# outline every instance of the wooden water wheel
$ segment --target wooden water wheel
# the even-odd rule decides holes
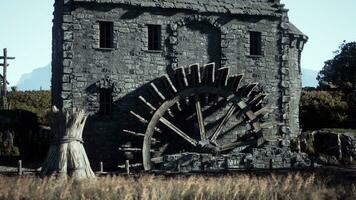
[[[120,150],[129,153],[134,153],[143,155],[141,161],[133,166],[142,166],[146,170],[160,169],[166,161],[164,156],[175,155],[187,152],[202,154],[222,155],[242,152],[249,148],[258,146],[263,143],[263,137],[260,133],[262,129],[268,127],[268,123],[261,123],[261,117],[270,112],[270,108],[262,106],[266,94],[257,89],[257,82],[241,86],[242,74],[229,75],[229,68],[216,68],[214,62],[206,65],[193,64],[186,68],[182,67],[175,70],[171,76],[166,75],[150,83],[150,93],[146,96],[139,96],[139,100],[145,108],[130,111],[133,117],[140,121],[143,125],[145,130],[140,133],[134,130],[123,130],[124,133],[138,136],[143,138],[141,145],[134,147],[121,147]]]

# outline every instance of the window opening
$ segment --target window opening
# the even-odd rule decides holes
[[[99,22],[100,28],[100,48],[113,48],[113,22]]]
[[[161,50],[161,26],[159,25],[148,25],[148,50]]]
[[[112,113],[112,106],[113,102],[112,93],[112,88],[101,88],[100,91],[100,109],[99,113],[102,115],[111,115]]]
[[[262,55],[262,51],[261,38],[261,32],[250,32],[250,55]]]

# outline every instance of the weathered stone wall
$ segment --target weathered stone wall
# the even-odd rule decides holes
[[[53,14],[54,16],[53,20],[52,35],[52,77],[51,81],[52,99],[52,104],[57,106],[60,107],[62,106],[61,89],[63,70],[63,62],[62,64],[63,56],[63,29],[62,31],[63,16],[64,10],[63,5],[64,1],[55,1],[55,10]]]
[[[244,73],[243,83],[259,82],[263,90],[268,93],[268,104],[278,108],[270,116],[270,120],[276,124],[275,128],[265,132],[265,136],[270,139],[278,137],[279,129],[278,123],[283,122],[283,107],[281,103],[284,95],[280,85],[283,83],[281,72],[281,40],[280,19],[278,15],[264,16],[229,15],[216,13],[200,14],[195,11],[154,8],[138,8],[127,5],[95,4],[80,3],[76,4],[66,4],[63,8],[60,0],[56,0],[54,39],[53,79],[54,104],[65,108],[74,107],[84,108],[93,114],[89,119],[84,133],[89,159],[93,161],[94,169],[99,161],[103,161],[113,168],[120,156],[117,149],[120,145],[129,143],[128,139],[122,137],[122,128],[129,126],[137,126],[132,117],[128,113],[131,108],[137,105],[136,97],[143,92],[142,86],[178,66],[190,63],[205,63],[209,61],[214,61],[222,67],[230,67],[232,73]],[[99,101],[98,86],[102,84],[108,84],[114,86],[114,115],[110,118],[100,117],[95,114],[99,108]],[[99,21],[108,21],[113,22],[114,36],[114,49],[99,49]],[[162,39],[162,51],[148,51],[147,27],[148,23],[161,25]],[[249,56],[250,43],[249,31],[260,31],[262,35],[262,56]],[[299,102],[298,93],[295,93],[293,106],[286,114],[297,118],[298,106],[294,103]],[[293,71],[293,88],[298,90],[300,83],[298,71]],[[299,52],[290,51],[289,57],[293,60],[299,56]],[[297,123],[297,119],[290,123]]]
[[[294,25],[290,23],[288,18],[287,9],[284,9],[284,5],[279,5],[282,15],[281,22],[279,28],[280,32],[280,53],[278,57],[280,61],[280,91],[281,99],[280,97],[281,120],[283,125],[280,127],[280,131],[283,137],[287,139],[293,138],[300,134],[299,123],[299,105],[301,90],[300,54],[305,42],[307,41],[307,37],[297,29]]]
[[[290,46],[288,54],[289,59],[288,64],[288,68],[290,79],[290,100],[289,104],[290,108],[289,112],[290,118],[290,125],[292,137],[294,137],[298,135],[300,131],[299,126],[299,106],[301,93],[302,89],[301,82],[301,75],[300,77],[301,72],[300,65],[301,53],[304,43],[303,39],[298,36],[294,35],[290,35]]]
[[[177,46],[178,55],[177,56],[179,66],[188,66],[194,62],[198,62],[202,65],[212,62],[216,62],[216,66],[220,66],[221,52],[220,47],[220,43],[221,37],[220,30],[216,30],[212,25],[200,22],[194,22],[196,23],[191,23],[178,29]]]

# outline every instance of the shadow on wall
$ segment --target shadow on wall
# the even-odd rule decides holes
[[[141,87],[129,93],[112,103],[112,111],[110,115],[106,115],[100,114],[99,110],[94,114],[89,116],[86,123],[83,133],[83,140],[85,141],[84,145],[93,170],[98,170],[100,166],[100,162],[104,162],[104,169],[110,171],[117,170],[117,165],[124,162],[127,158],[124,153],[119,151],[119,146],[142,146],[142,139],[134,136],[125,134],[122,130],[127,129],[132,129],[132,127],[139,132],[144,132],[144,125],[136,119],[130,114],[130,110],[142,108],[142,104],[138,102],[138,97],[147,94],[148,84],[146,84]],[[98,91],[91,89],[93,93]],[[140,152],[135,153],[139,154]]]

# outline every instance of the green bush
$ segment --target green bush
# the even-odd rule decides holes
[[[304,91],[302,92],[300,108],[300,117],[303,130],[309,130],[325,128],[346,128],[351,118],[349,110],[349,103],[345,100],[345,96],[343,92],[337,91],[321,91],[316,90],[312,91]]]
[[[12,91],[8,93],[8,101],[12,109],[19,109],[28,111],[36,114],[38,118],[40,123],[44,124],[48,124],[47,121],[46,116],[51,107],[51,92],[49,91]]]

